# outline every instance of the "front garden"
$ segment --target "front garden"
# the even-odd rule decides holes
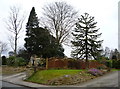
[[[118,71],[120,70],[115,68],[118,68],[118,62],[111,62],[111,60],[105,60],[107,61],[103,60],[104,61],[89,60],[89,68],[84,67],[86,66],[84,61],[77,60],[71,59],[63,59],[55,58],[51,58],[47,60],[46,59],[45,65],[46,63],[46,69],[43,69],[41,70],[39,65],[38,68],[36,72],[34,72],[33,68],[31,68],[28,74],[31,73],[26,79],[25,81],[30,82],[39,83],[37,84],[54,85],[72,85],[82,83],[95,78],[101,76],[102,76],[112,71]]]
[[[66,76],[72,76],[77,74],[81,71],[83,70],[57,70],[51,69],[53,70],[46,70],[38,71],[32,75],[32,76],[27,79],[27,81],[29,81],[43,84],[50,84],[51,83],[53,79],[58,78],[64,76],[68,77]]]
[[[41,84],[50,85],[71,85],[80,83],[85,82],[87,81],[103,75],[108,72],[107,70],[105,71],[93,68],[88,70],[84,69],[77,69],[79,70],[74,69],[70,69],[62,70],[64,69],[54,70],[56,69],[52,70],[54,69],[50,70],[44,70],[38,71],[31,76],[27,79],[25,81],[37,83]]]
[[[33,67],[31,63],[27,63],[30,64],[30,65],[25,66],[25,63],[23,61],[19,63],[19,61],[15,61],[15,59],[14,57],[10,57],[6,64],[8,65],[3,65],[2,68],[2,74],[4,75],[13,74],[21,72],[26,71],[27,76],[25,80],[25,81],[30,82],[39,83],[37,84],[54,85],[72,85],[82,83],[100,76],[102,76],[107,73],[111,71],[119,71],[119,63],[120,61],[110,60],[103,60],[99,61],[95,60],[89,60],[89,68],[86,68],[86,62],[81,60],[70,59],[64,58],[52,58],[46,59],[40,58],[36,58],[35,64]],[[34,70],[34,66],[36,66],[36,73]],[[19,60],[21,60],[20,57]],[[23,65],[24,63],[24,67]],[[31,65],[31,67],[29,66]]]

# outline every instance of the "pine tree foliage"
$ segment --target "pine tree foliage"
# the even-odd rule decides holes
[[[55,38],[51,35],[50,34],[48,30],[40,27],[38,28],[33,28],[31,31],[31,36],[30,34],[29,38],[25,38],[26,44],[25,42],[25,46],[28,51],[31,55],[35,54],[36,55],[39,57],[47,58],[52,57],[64,57],[64,52],[63,54],[64,50],[61,45],[58,46]]]
[[[102,44],[103,40],[98,40],[98,39],[101,35],[101,33],[98,33],[98,30],[100,30],[96,28],[97,26],[96,27],[97,22],[94,21],[94,17],[88,15],[90,14],[86,13],[83,16],[82,14],[80,18],[79,18],[73,33],[72,32],[73,37],[74,37],[72,41],[71,41],[73,45],[73,49],[75,50],[73,50],[71,55],[76,58],[85,59],[86,59],[87,62],[88,60],[88,59],[94,58],[96,61],[101,51],[101,42]]]
[[[63,45],[58,45],[56,41],[55,37],[52,36],[49,31],[45,28],[39,27],[39,23],[36,12],[35,13],[35,8],[33,7],[30,13],[26,27],[27,31],[26,32],[25,45],[24,45],[30,55],[30,56],[35,54],[36,55],[39,57],[47,58],[56,56],[57,57],[64,57],[64,50],[62,46]]]
[[[39,27],[39,23],[37,15],[35,11],[35,9],[33,6],[30,12],[30,13],[27,24],[26,25],[26,30],[27,28],[26,33],[25,44],[24,45],[30,55],[32,54],[31,51],[32,47],[31,49],[32,45],[31,47],[32,43],[33,39],[32,41],[33,37],[32,39],[34,32],[33,34],[34,31],[32,30]]]
[[[39,27],[39,21],[37,15],[35,11],[35,8],[33,6],[29,16],[27,26],[26,24],[26,29],[37,28]]]

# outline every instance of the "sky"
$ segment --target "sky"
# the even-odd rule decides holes
[[[30,11],[34,5],[38,18],[41,17],[42,13],[42,8],[46,5],[50,3],[52,3],[56,1],[62,1],[67,2],[65,3],[72,5],[75,10],[79,11],[79,16],[86,12],[90,14],[90,16],[94,16],[95,17],[95,21],[98,22],[97,25],[97,27],[101,29],[98,31],[102,33],[102,35],[100,39],[104,40],[102,45],[103,45],[104,49],[106,47],[110,47],[108,48],[113,49],[118,48],[118,4],[119,0],[0,0],[0,41],[7,42],[8,42],[8,35],[10,34],[7,30],[5,21],[6,21],[9,15],[10,7],[13,6],[19,6],[24,14],[25,14],[26,18],[23,25],[23,31],[21,35],[21,37],[18,44],[19,44],[20,47],[23,46],[24,42],[25,34],[25,26],[27,22],[29,15]],[[65,46],[63,46],[65,50],[65,52],[64,52],[66,56],[70,57],[71,49],[71,47]]]

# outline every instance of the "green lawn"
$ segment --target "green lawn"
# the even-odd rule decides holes
[[[120,69],[112,69],[112,71],[120,71]]]
[[[48,80],[50,80],[61,76],[68,75],[73,75],[79,73],[80,71],[84,71],[82,70],[42,70],[44,71],[39,71],[34,74],[25,81],[35,82],[38,83],[47,84]]]

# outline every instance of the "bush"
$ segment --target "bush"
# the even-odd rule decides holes
[[[26,64],[25,58],[24,60],[22,57],[17,57],[16,59],[15,57],[15,61],[14,65],[17,66],[25,66]]]
[[[103,69],[107,69],[107,65],[106,67],[104,64],[101,65],[96,68],[102,70]]]
[[[105,60],[103,64],[105,64],[107,67],[112,68],[120,68],[120,60],[116,60],[112,59],[113,60]],[[102,62],[103,62],[103,61],[102,60]]]
[[[15,58],[17,57],[13,56],[9,56],[11,57],[7,58],[7,65],[12,66],[13,66],[15,62]]]
[[[113,64],[112,62],[113,66],[111,67],[119,69],[120,67],[120,60],[116,61],[118,60],[113,60]]]
[[[30,60],[29,61],[30,57],[30,56],[28,52],[23,48],[19,49],[18,52],[17,57],[23,57],[21,58],[25,59],[25,60],[28,64]]]
[[[110,68],[112,68],[113,62],[112,64],[113,60],[106,60],[106,61],[105,65]]]
[[[97,69],[93,68],[91,69],[89,69],[88,72],[89,73],[95,76],[99,76],[100,74],[100,76],[103,75],[103,72]]]
[[[7,60],[5,56],[2,56],[2,65],[6,65],[6,62]]]
[[[7,60],[7,65],[12,66],[25,66],[26,64],[25,58],[24,60],[22,57],[20,57],[10,56]]]
[[[42,58],[41,57],[38,61],[37,59],[37,65],[40,67],[46,67],[46,59]]]

